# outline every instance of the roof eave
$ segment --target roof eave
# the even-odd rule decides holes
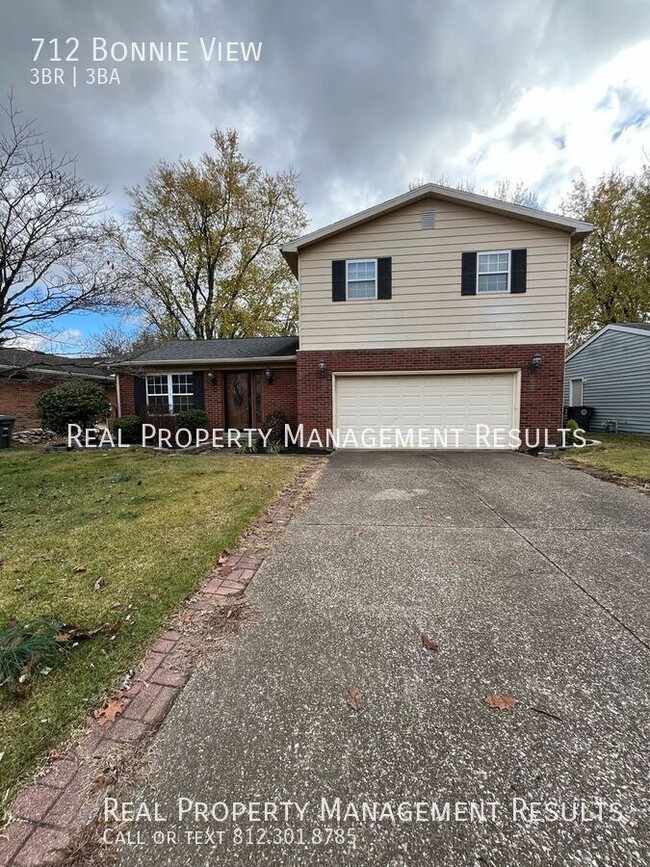
[[[18,373],[36,373],[46,375],[72,377],[97,380],[97,381],[112,382],[114,378],[112,374],[105,374],[98,372],[94,374],[53,369],[34,366],[26,366],[22,367],[16,365],[0,364],[0,370],[12,370]]]
[[[496,213],[569,233],[576,242],[583,240],[594,228],[592,224],[544,211],[519,205],[503,202],[495,199],[434,184],[427,184],[412,190],[307,234],[280,248],[291,269],[297,277],[297,260],[300,250],[359,225],[408,205],[427,198],[433,198],[457,203],[480,210],[492,213]]]
[[[295,354],[283,356],[269,356],[229,358],[195,359],[163,359],[153,360],[137,359],[126,361],[113,362],[108,365],[115,369],[135,367],[143,368],[152,367],[165,367],[176,366],[189,367],[193,369],[228,366],[232,367],[278,363],[295,362],[297,358]]]

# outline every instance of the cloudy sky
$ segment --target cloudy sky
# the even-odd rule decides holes
[[[123,187],[140,182],[159,157],[195,156],[208,147],[212,128],[237,127],[246,154],[272,169],[291,166],[301,173],[301,192],[314,228],[403,191],[413,179],[472,179],[482,188],[505,176],[535,188],[550,210],[560,205],[572,179],[581,172],[590,180],[616,166],[633,172],[650,152],[650,0],[240,0],[3,0],[0,36],[0,82],[5,93],[12,86],[18,106],[36,120],[52,150],[78,153],[80,169],[89,180],[109,188],[112,205],[118,215],[126,206]],[[92,61],[93,38],[111,43],[154,42],[188,43],[187,62]],[[259,62],[204,59],[200,41],[262,43]],[[47,58],[54,48],[47,41],[36,63],[34,38],[59,39],[61,55],[70,49],[69,36],[79,40],[76,88],[71,84],[71,63],[52,64]],[[97,317],[68,317],[60,324],[69,345],[97,329]],[[33,67],[62,66],[67,79],[64,85],[29,84]],[[122,83],[102,86],[83,83],[86,67],[115,67]]]

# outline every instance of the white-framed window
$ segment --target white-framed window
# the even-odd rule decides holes
[[[506,293],[510,292],[511,262],[510,250],[500,251],[478,252],[477,257],[477,294],[498,293]]]
[[[569,405],[572,407],[584,405],[584,378],[571,378],[569,384]]]
[[[363,260],[346,260],[346,296],[347,300],[364,300],[377,298],[377,259],[365,259]]]
[[[165,413],[174,413],[185,410],[192,409],[194,404],[193,383],[193,373],[178,373],[152,374],[146,376],[146,388],[147,406]]]

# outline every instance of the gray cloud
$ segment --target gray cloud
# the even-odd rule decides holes
[[[158,158],[194,155],[209,147],[209,132],[214,126],[239,128],[247,154],[273,168],[291,165],[302,173],[302,192],[315,223],[342,216],[360,194],[378,199],[397,193],[422,172],[434,179],[443,172],[446,159],[460,150],[472,134],[504,120],[524,88],[572,84],[622,49],[650,36],[650,3],[604,0],[446,0],[368,0],[209,2],[205,0],[116,0],[101,2],[4,0],[3,20],[11,23],[0,32],[0,83],[6,91],[13,84],[17,101],[28,116],[34,116],[51,148],[79,153],[81,170],[97,184],[109,185],[118,208],[124,205],[123,187],[139,182]],[[200,35],[226,40],[264,41],[260,64],[206,64],[197,56],[187,64],[120,64],[121,86],[62,88],[29,86],[31,37],[77,36],[85,45],[94,34],[113,40],[197,40]],[[536,131],[521,128],[519,134],[526,138]],[[469,169],[480,173],[480,161]]]

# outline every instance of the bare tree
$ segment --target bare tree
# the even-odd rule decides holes
[[[442,176],[434,183],[469,193],[475,193],[510,203],[538,209],[544,209],[544,202],[535,190],[527,186],[521,181],[513,181],[509,178],[496,181],[492,187],[477,189],[475,182],[467,178],[460,179],[452,183],[447,177]],[[409,184],[409,190],[413,190],[428,183],[425,178],[419,178]]]
[[[33,122],[23,120],[10,94],[6,105],[0,105],[0,343],[10,338],[37,334],[56,317],[76,310],[96,308],[113,302],[117,285],[117,274],[110,258],[105,229],[100,218],[104,210],[104,192],[76,176],[76,157],[65,154],[59,157],[47,150]]]

